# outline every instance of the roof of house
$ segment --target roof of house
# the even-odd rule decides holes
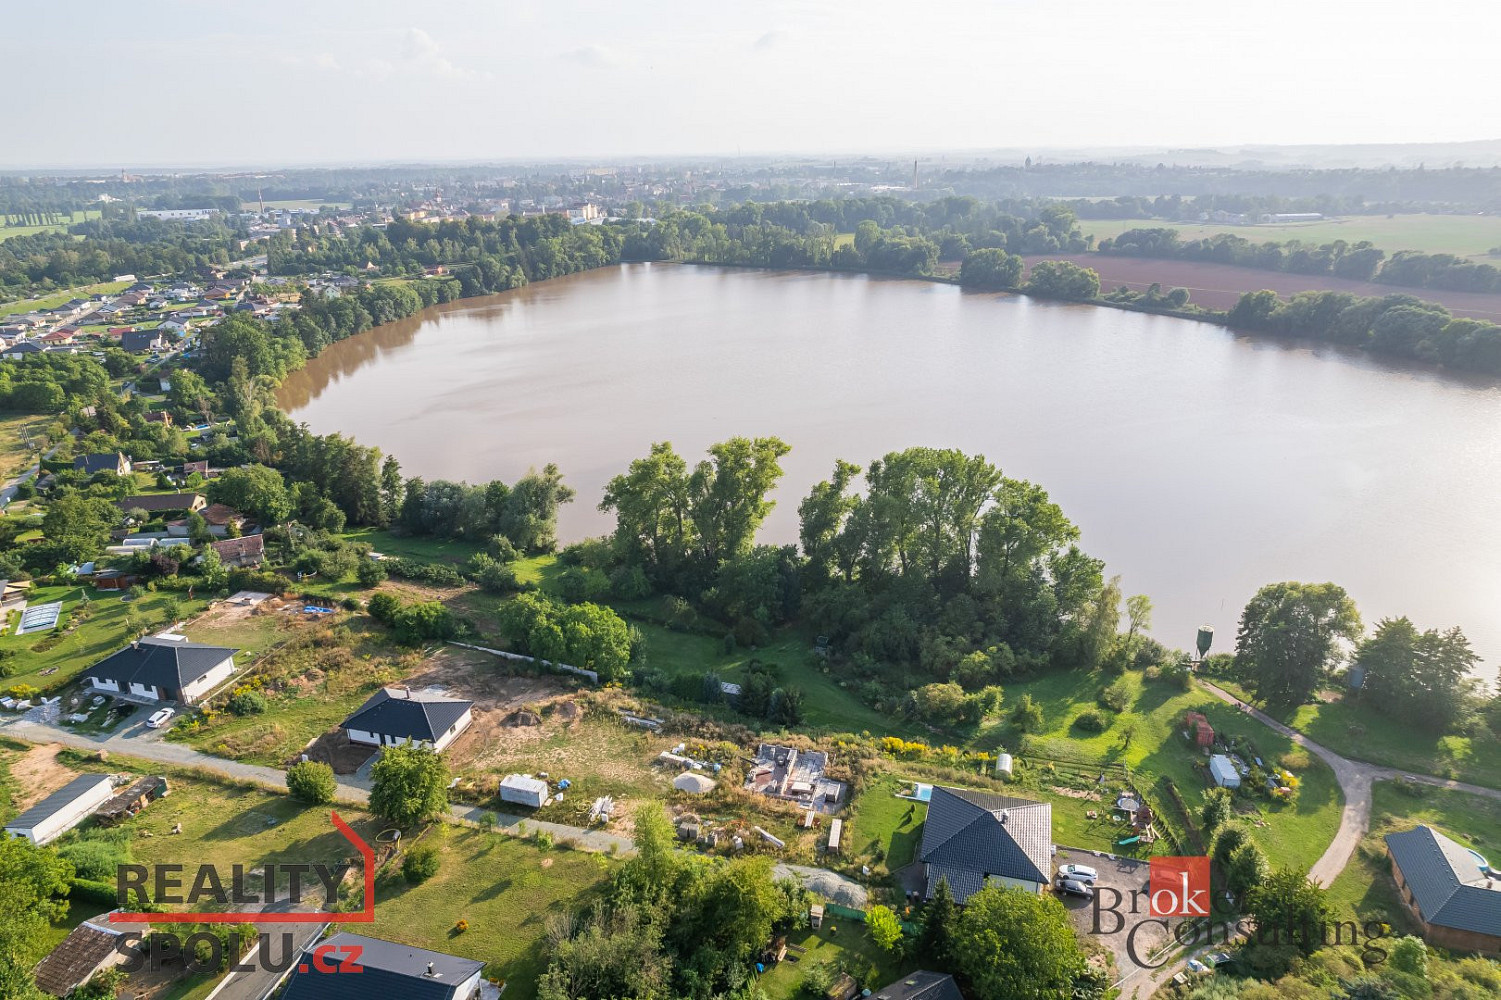
[[[98,453],[76,456],[73,463],[74,469],[92,475],[102,471],[116,471],[124,460],[123,454],[116,452],[109,453]]]
[[[121,334],[121,347],[128,351],[144,350],[162,343],[163,334],[158,330],[148,330],[146,331],[132,331]]]
[[[155,638],[145,638],[129,645],[82,672],[81,676],[88,678],[97,677],[123,684],[134,683],[155,687],[180,688],[202,677],[221,663],[233,656],[239,650],[192,642]]]
[[[367,1000],[372,997],[399,997],[403,1000],[451,1000],[459,986],[474,977],[485,965],[481,962],[355,934],[338,933],[320,942],[323,965],[337,965],[347,959],[358,963],[364,970],[359,976],[320,971],[310,952],[306,953],[282,995],[282,1000]],[[341,949],[358,948],[357,954]]]
[[[198,511],[208,525],[226,525],[235,520],[244,520],[244,516],[230,506],[220,503],[212,503]]]
[[[527,775],[517,774],[510,774],[503,778],[500,783],[501,787],[538,793],[545,795],[550,788],[545,781]]]
[[[1425,922],[1433,925],[1501,937],[1501,880],[1492,879],[1480,866],[1480,860],[1463,846],[1426,825],[1420,825],[1411,830],[1385,836],[1387,847],[1413,896]]]
[[[919,970],[874,992],[874,1000],[964,1000],[952,975],[931,971]]]
[[[45,957],[35,970],[35,983],[46,993],[56,996],[63,996],[89,979],[116,951],[117,940],[121,932],[86,921],[73,929],[62,942]]]
[[[472,701],[441,698],[416,697],[403,689],[382,688],[343,722],[341,727],[403,739],[436,742],[473,707]]]
[[[931,895],[941,877],[947,879],[956,901],[962,902],[984,887],[987,877],[998,876],[1040,883],[1048,883],[1052,852],[1051,807],[1048,803],[946,787],[934,786],[917,859],[928,865],[927,895]]]
[[[202,500],[201,495],[194,493],[179,493],[175,494],[151,494],[130,496],[116,504],[124,511],[138,509],[150,512],[157,511],[190,510]]]
[[[264,553],[264,537],[258,534],[235,538],[218,540],[210,544],[223,560],[227,562],[262,557]]]
[[[110,775],[89,773],[80,775],[27,810],[7,825],[5,829],[25,830],[33,828],[102,783],[110,784]]]

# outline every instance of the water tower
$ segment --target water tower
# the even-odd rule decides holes
[[[1207,654],[1212,644],[1214,633],[1214,626],[1205,624],[1200,626],[1197,631],[1196,642],[1197,658],[1196,662],[1201,662]]]

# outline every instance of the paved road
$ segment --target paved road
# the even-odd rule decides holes
[[[36,477],[40,469],[40,463],[38,462],[18,475],[6,481],[0,488],[0,507],[7,505],[12,501],[20,484]],[[60,446],[54,445],[41,458],[49,460]]]
[[[251,967],[248,971],[228,972],[205,1000],[265,1000],[287,972],[288,953],[300,955],[318,940],[328,923],[320,919],[309,923],[266,924],[260,931],[266,937],[255,946],[251,953],[239,961],[238,965]],[[269,962],[282,967],[279,972],[262,966],[259,953],[263,944],[269,943]],[[283,904],[271,908],[279,910],[286,909]],[[290,934],[290,945],[286,936]]]

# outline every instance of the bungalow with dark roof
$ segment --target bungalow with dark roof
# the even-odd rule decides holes
[[[408,688],[385,688],[378,692],[341,724],[351,742],[379,746],[410,744],[426,746],[440,753],[472,723],[472,702],[464,700],[414,696]]]
[[[1422,936],[1430,943],[1453,950],[1501,954],[1501,874],[1492,871],[1480,855],[1424,824],[1411,830],[1390,834],[1384,838],[1392,866],[1392,870],[1403,904],[1420,925]]]
[[[154,701],[175,701],[191,705],[230,677],[235,671],[233,656],[239,650],[176,639],[153,637],[136,641],[82,672],[81,677],[91,684],[94,690]]]
[[[90,476],[102,472],[111,472],[121,476],[129,474],[132,469],[132,463],[129,457],[120,452],[96,453],[76,456],[73,461],[73,468]]]
[[[306,951],[292,972],[280,1000],[364,1000],[377,997],[405,1000],[470,1000],[480,994],[483,962],[350,933],[339,933],[321,941],[316,949]],[[342,965],[347,962],[358,966],[359,975],[348,975]]]
[[[164,335],[158,330],[152,330],[132,331],[122,334],[120,347],[127,352],[136,353],[164,349],[167,345],[167,341]]]
[[[940,786],[934,786],[916,860],[924,866],[926,885],[925,898],[931,898],[940,880],[946,879],[956,902],[960,904],[989,884],[1016,886],[1039,894],[1049,886],[1053,851],[1050,803]]]

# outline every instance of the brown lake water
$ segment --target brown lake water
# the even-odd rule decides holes
[[[578,275],[496,296],[448,304],[336,344],[287,381],[279,395],[283,408],[318,432],[344,432],[397,456],[406,475],[467,480],[515,479],[532,467],[556,461],[580,496],[559,517],[564,541],[609,531],[612,521],[596,509],[605,482],[659,440],[670,440],[691,464],[709,444],[733,435],[778,435],[793,446],[762,541],[796,541],[798,502],[839,456],[863,465],[889,451],[923,444],[982,453],[1008,474],[1042,483],[1081,529],[1083,547],[1121,575],[1126,593],[1148,592],[1156,604],[1153,635],[1187,649],[1200,621],[1217,626],[1216,651],[1230,650],[1239,609],[1260,584],[1280,580],[1335,581],[1352,592],[1369,626],[1381,616],[1407,614],[1423,627],[1461,625],[1494,674],[1501,638],[1501,387],[1322,347],[1240,337],[1211,324],[1005,295],[967,293],[948,285],[852,276],[637,263]]]

